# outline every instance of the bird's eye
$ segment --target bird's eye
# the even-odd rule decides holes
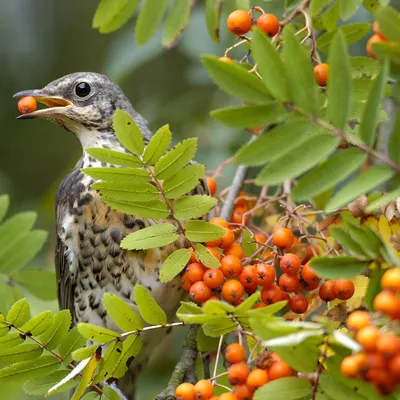
[[[89,95],[91,90],[91,89],[90,85],[86,82],[79,82],[75,87],[75,91],[78,97],[85,97]]]

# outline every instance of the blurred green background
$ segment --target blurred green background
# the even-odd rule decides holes
[[[11,97],[17,91],[41,87],[62,76],[76,71],[92,71],[104,73],[119,84],[130,99],[135,109],[148,120],[153,130],[166,123],[170,124],[175,142],[195,135],[199,140],[198,161],[203,162],[209,170],[215,169],[221,162],[232,155],[239,145],[249,139],[249,133],[225,127],[209,118],[209,111],[237,101],[218,91],[206,74],[199,59],[201,54],[223,55],[225,48],[233,44],[236,40],[225,28],[226,14],[235,7],[235,0],[225,1],[221,26],[221,43],[217,46],[207,35],[204,18],[204,1],[198,1],[189,25],[177,47],[168,51],[162,48],[159,34],[148,44],[140,48],[136,46],[133,32],[134,20],[130,22],[119,31],[108,35],[101,35],[90,27],[98,0],[72,0],[66,1],[42,0],[2,0],[0,7],[0,193],[9,193],[11,197],[11,212],[31,209],[39,211],[39,220],[36,227],[50,231],[49,239],[43,252],[32,263],[35,267],[53,268],[53,248],[55,240],[53,205],[56,189],[63,177],[75,164],[81,153],[79,143],[74,136],[48,121],[17,121],[17,101]],[[141,379],[139,399],[150,399],[165,386],[172,366],[178,357],[184,332],[180,332],[163,345],[162,360],[156,360]],[[251,2],[263,6],[267,12],[275,13],[281,20],[284,0],[266,1],[260,0]],[[56,302],[46,303],[32,299],[33,312],[57,307]],[[353,55],[365,55],[366,38],[351,49]],[[361,8],[353,20],[371,22],[371,15]],[[226,186],[235,168],[228,167],[225,178],[217,180],[221,187]],[[19,399],[24,397],[11,389],[3,398]],[[239,59],[244,55],[244,49],[235,53]]]

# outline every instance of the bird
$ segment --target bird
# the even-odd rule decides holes
[[[83,154],[72,171],[62,181],[57,191],[55,206],[57,240],[56,241],[55,262],[58,290],[59,308],[70,310],[74,324],[84,322],[115,330],[119,329],[107,314],[102,301],[103,293],[111,293],[120,297],[135,310],[134,286],[141,283],[166,313],[169,321],[173,320],[183,295],[179,276],[166,284],[160,282],[159,271],[163,262],[174,250],[189,246],[183,238],[169,246],[141,251],[128,251],[120,248],[120,242],[126,235],[157,223],[157,221],[123,213],[113,209],[103,202],[99,194],[90,186],[97,181],[82,172],[82,168],[111,166],[92,157],[84,150],[91,148],[102,148],[127,152],[118,140],[113,129],[113,117],[116,110],[120,109],[131,115],[142,132],[145,144],[151,139],[152,134],[145,119],[135,111],[130,102],[118,85],[104,75],[92,72],[81,72],[67,75],[50,83],[41,89],[27,90],[16,93],[14,97],[31,96],[48,107],[20,115],[18,119],[30,119],[39,118],[53,121],[79,138]],[[127,374],[118,382],[118,386],[129,400],[135,398],[136,378],[166,333],[164,329],[145,332],[142,352],[131,362]],[[208,190],[204,180],[200,180],[196,193],[207,194]]]

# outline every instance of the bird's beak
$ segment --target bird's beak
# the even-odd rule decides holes
[[[53,118],[57,115],[63,115],[67,109],[73,105],[73,103],[61,97],[55,96],[46,95],[45,91],[38,89],[40,90],[27,90],[19,92],[13,95],[14,98],[30,96],[34,97],[37,102],[42,103],[48,106],[50,108],[40,109],[26,114],[22,114],[17,117],[17,119],[47,118]]]

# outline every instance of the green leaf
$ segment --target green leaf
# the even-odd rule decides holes
[[[351,68],[352,78],[366,78],[370,79],[376,77],[379,72],[379,63],[375,60],[369,57],[350,57],[349,60]]]
[[[29,361],[21,362],[14,364],[0,370],[0,384],[11,383],[20,383],[32,379],[46,375],[50,374],[55,371],[59,368],[61,364],[59,360],[52,355],[43,355],[33,360]]]
[[[107,181],[125,183],[131,184],[134,183],[147,183],[150,179],[148,172],[142,169],[134,168],[128,168],[94,167],[92,168],[82,168],[81,171],[86,174],[96,179],[100,179],[103,181]]]
[[[358,275],[368,266],[368,262],[360,261],[359,258],[351,256],[321,256],[319,257],[313,257],[310,261],[310,267],[319,275],[324,278],[329,279],[337,279],[341,278],[346,279],[351,279]]]
[[[72,358],[76,361],[81,361],[91,357],[98,351],[99,347],[98,343],[97,345],[90,346],[77,349],[72,352]]]
[[[194,220],[189,220],[191,221],[187,221],[185,229],[185,235],[188,240],[196,242],[205,242],[215,240],[224,236],[225,234],[225,230],[217,225],[211,224],[207,222]]]
[[[361,243],[359,243],[347,232],[347,228],[339,227],[330,228],[330,232],[333,237],[335,241],[339,243],[348,249],[350,253],[361,258],[365,258],[366,254]]]
[[[92,26],[94,28],[98,28],[107,23],[119,13],[127,3],[127,0],[101,0],[97,8],[93,19]]]
[[[279,104],[262,105],[256,105],[234,106],[217,109],[210,112],[210,115],[225,124],[231,126],[241,128],[249,128],[264,125],[270,125],[281,121],[287,117],[288,115],[287,111]]]
[[[205,315],[203,309],[192,303],[185,302],[181,302],[181,307],[177,311],[176,316],[182,321],[186,323],[194,323],[203,324],[203,323],[211,320],[215,320],[215,317],[211,316]],[[219,317],[216,318],[219,319]]]
[[[46,345],[46,348],[51,350],[57,347],[66,336],[71,325],[71,314],[69,310],[62,310],[55,314],[52,325],[49,329],[44,332],[40,337],[41,342]]]
[[[206,195],[194,195],[180,198],[174,201],[174,216],[179,220],[186,220],[195,218],[199,218],[204,215],[208,213],[217,203],[216,199],[210,196]]]
[[[400,17],[399,13],[392,7],[381,7],[378,11],[376,15],[376,19],[379,24],[379,29],[385,37],[392,41],[396,43],[400,43],[400,26],[399,28]]]
[[[71,400],[78,400],[82,397],[90,383],[93,379],[94,374],[101,360],[101,350],[100,350],[88,360],[90,361],[85,360],[81,361],[80,365],[84,364],[85,366],[81,374],[81,378],[77,387],[74,393],[71,398]],[[79,367],[79,363],[76,368],[77,370]],[[54,388],[50,390],[50,394],[51,393]]]
[[[64,358],[64,362],[68,362],[71,357],[71,353],[75,350],[85,345],[86,341],[84,337],[78,331],[77,327],[75,327],[69,331],[67,335],[63,338],[62,342],[58,346],[58,351],[60,355]]]
[[[162,309],[148,292],[146,288],[136,283],[134,291],[135,299],[140,313],[142,317],[148,324],[155,325],[167,325],[167,317],[165,313]]]
[[[328,60],[329,70],[329,81],[327,93],[328,99],[327,118],[333,125],[340,129],[344,129],[347,123],[350,110],[350,102],[352,90],[352,85],[350,67],[348,60],[348,56],[345,42],[342,34],[339,31],[334,38],[330,48]]]
[[[269,102],[273,99],[261,80],[253,74],[249,74],[247,69],[240,65],[235,63],[230,64],[220,60],[218,58],[211,56],[203,56],[203,62],[206,69],[212,80],[224,91],[231,95],[252,103],[262,103]],[[216,4],[218,0],[213,0]]]
[[[170,0],[145,0],[141,11],[138,17],[135,30],[136,40],[137,45],[140,46],[145,44],[153,37],[161,23],[166,11]]]
[[[211,337],[206,335],[203,330],[202,327],[199,327],[196,338],[197,347],[198,351],[203,352],[208,352],[214,350],[218,348],[219,341],[220,339],[216,337]]]
[[[108,329],[97,326],[87,323],[79,323],[77,326],[79,333],[85,338],[98,343],[103,344],[113,340],[122,336],[118,333]]]
[[[10,203],[9,196],[5,194],[4,195],[0,195],[0,221],[1,223],[7,213],[9,206],[9,201]]]
[[[196,261],[197,260],[204,265],[209,268],[219,268],[221,265],[219,261],[205,246],[200,243],[197,243],[194,245]]]
[[[109,164],[122,166],[136,168],[140,167],[144,164],[140,160],[132,155],[108,149],[102,148],[88,148],[84,151],[91,156],[100,161],[105,162]]]
[[[159,198],[159,193],[156,187],[149,183],[139,183],[129,184],[117,182],[97,182],[92,185],[92,189],[99,190],[101,194],[105,199],[120,202],[148,202],[156,200]]]
[[[292,193],[293,198],[297,201],[307,200],[333,187],[337,184],[341,182],[350,175],[362,165],[366,159],[366,154],[355,147],[339,152],[332,157],[322,163],[317,167],[299,180]]]
[[[184,168],[168,179],[164,181],[163,185],[163,189],[167,198],[172,199],[179,197],[187,193],[195,188],[199,184],[199,179],[203,177],[205,169],[203,165],[199,164],[193,164],[195,165],[190,165]]]
[[[158,162],[155,164],[154,169],[155,176],[159,179],[167,179],[175,174],[189,163],[194,156],[196,152],[197,148],[197,138],[190,138],[180,142],[171,150],[167,154],[160,158]]]
[[[313,0],[310,5],[310,11],[311,15],[313,18],[317,18],[321,17],[331,9],[336,1],[337,0]]]
[[[400,163],[400,113],[398,110],[396,117],[396,118],[393,129],[391,135],[389,139],[389,154],[392,160],[397,163]]]
[[[233,313],[235,315],[239,315],[248,310],[252,308],[260,299],[260,292],[256,291],[256,292],[249,296],[239,305],[238,305]]]
[[[309,139],[315,133],[315,128],[307,121],[295,119],[289,120],[279,125],[264,133],[251,142],[244,145],[235,155],[235,161],[238,163],[252,166],[261,165],[274,160],[280,157],[303,142]]]
[[[219,318],[218,321],[205,323],[203,326],[204,333],[208,336],[215,337],[219,337],[223,335],[227,334],[237,329],[237,323],[232,320],[228,318],[225,319]]]
[[[132,17],[140,2],[140,0],[126,0],[126,5],[122,8],[118,14],[117,14],[111,19],[107,23],[100,25],[99,32],[103,34],[112,32],[117,30],[120,28]]]
[[[47,270],[41,269],[23,269],[13,273],[13,280],[23,286],[23,288],[32,294],[36,297],[43,300],[51,300],[55,299],[57,295],[56,290],[56,276],[54,271]]]
[[[223,4],[223,0],[206,0],[205,9],[206,24],[208,32],[213,41],[217,43],[219,42],[219,23]]]
[[[257,246],[255,242],[253,237],[247,230],[243,230],[242,235],[242,247],[245,254],[245,255],[249,257],[253,255],[257,249]]]
[[[330,212],[347,204],[362,194],[367,193],[375,187],[390,179],[395,174],[390,167],[382,165],[374,165],[365,173],[355,178],[337,192],[330,200],[326,206],[325,211]]]
[[[284,72],[285,68],[279,54],[271,43],[268,37],[258,28],[253,28],[252,47],[252,54],[257,64],[257,69],[264,80],[264,84],[274,97],[283,102],[288,101],[289,97],[286,77]]]
[[[14,303],[7,315],[6,320],[8,323],[16,327],[21,327],[30,317],[30,309],[29,304],[26,298],[23,298]]]
[[[36,344],[21,344],[11,348],[5,349],[0,351],[0,366],[3,366],[12,364],[23,361],[26,361],[38,358],[42,352],[42,348]],[[0,377],[1,375],[1,369],[0,371]]]
[[[358,23],[354,23],[346,25],[343,25],[334,30],[330,32],[327,32],[320,36],[316,41],[318,50],[325,52],[327,52],[329,48],[332,41],[336,35],[339,30],[342,34],[348,46],[349,45],[358,41],[366,35],[371,29],[371,25],[367,23],[362,22]]]
[[[103,389],[103,393],[101,397],[102,400],[120,400],[121,398],[119,394],[109,386],[105,386]]]
[[[0,314],[0,337],[1,337],[7,334],[10,330],[10,329],[6,322],[5,318],[3,314]]]
[[[51,327],[53,323],[53,315],[51,311],[45,311],[38,314],[26,322],[21,328],[21,330],[28,334],[35,336],[41,335],[43,333]]]
[[[130,234],[124,238],[121,242],[121,247],[125,249],[132,250],[139,250],[159,247],[168,245],[172,243],[178,239],[179,235],[177,232],[177,227],[171,224],[158,224],[141,229],[135,232]]]
[[[165,153],[168,149],[171,142],[172,136],[170,129],[168,124],[158,129],[158,130],[151,139],[146,148],[144,152],[143,158],[147,165],[154,165]]]
[[[179,0],[175,0],[171,8],[168,16],[165,22],[162,43],[166,48],[170,48],[174,46],[188,24],[192,10],[195,4],[195,0],[183,1]]]
[[[339,0],[340,6],[340,16],[343,21],[345,21],[351,18],[355,13],[362,3],[363,0]]]
[[[374,144],[376,136],[376,125],[378,121],[379,117],[380,107],[384,93],[384,86],[386,82],[388,71],[388,62],[384,62],[382,66],[380,73],[378,77],[374,82],[373,86],[369,95],[366,102],[359,130],[359,135],[362,141],[369,146],[372,146]]]
[[[184,269],[188,262],[191,256],[191,251],[188,249],[179,249],[170,254],[164,262],[160,270],[159,278],[162,283],[166,283],[170,281],[180,273]]]
[[[142,155],[144,149],[144,142],[142,133],[140,129],[133,118],[127,113],[120,109],[116,109],[113,119],[113,127],[116,135],[120,143],[128,150],[134,154]]]
[[[325,13],[322,17],[323,26],[327,31],[331,31],[336,28],[336,26],[338,23],[340,16],[340,11],[339,0],[331,7],[329,11]]]
[[[386,194],[369,204],[366,209],[366,212],[370,212],[379,208],[387,205],[392,201],[399,197],[400,197],[400,189],[398,189]]]
[[[127,332],[132,331],[139,330],[143,329],[144,325],[142,320],[132,308],[123,300],[119,297],[113,294],[109,293],[105,293],[103,297],[103,303],[108,315],[112,318],[115,323],[122,331]]]
[[[113,373],[113,377],[118,378],[123,377],[127,370],[129,365],[129,362],[132,358],[137,356],[140,352],[143,346],[143,338],[139,335],[130,335],[123,343],[123,347],[118,361],[115,369]]]
[[[334,399],[343,399],[362,400],[366,400],[366,398],[360,394],[353,390],[345,386],[342,382],[334,380],[334,378],[328,374],[321,374],[319,381],[319,385],[322,391],[330,396]]]
[[[126,202],[122,202],[112,200],[107,198],[104,198],[105,203],[113,209],[126,213],[144,218],[149,218],[160,219],[168,217],[171,214],[167,207],[162,201],[158,200],[151,201],[147,202],[137,202],[139,203],[124,201]]]
[[[322,135],[315,136],[304,142],[270,164],[265,167],[258,175],[255,182],[259,185],[274,185],[282,183],[285,180],[294,178],[305,172],[320,162],[336,149],[340,141],[338,138],[328,134],[320,134]],[[288,164],[287,160],[294,160]]]
[[[95,384],[101,382],[102,380],[106,380],[110,378],[117,367],[119,365],[118,362],[120,358],[123,346],[123,343],[120,341],[116,341],[109,346],[106,351],[103,358],[104,359],[104,363],[94,380]]]
[[[290,60],[290,62],[285,62],[284,67],[286,71],[290,96],[296,104],[306,111],[311,114],[315,114],[317,110],[317,87],[315,78],[310,64],[309,55],[293,33],[292,27],[288,25],[284,29],[283,36],[285,45],[283,48],[283,56],[285,60]]]
[[[3,351],[10,348],[14,347],[24,342],[25,338],[24,336],[23,336],[19,333],[10,333],[0,338],[0,349]]]

